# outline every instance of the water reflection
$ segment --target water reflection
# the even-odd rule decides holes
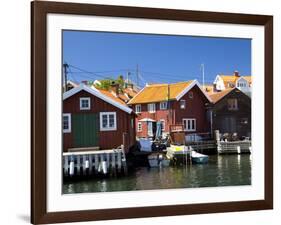
[[[251,185],[251,155],[214,155],[210,156],[208,164],[202,165],[195,164],[191,165],[185,165],[176,167],[156,168],[148,168],[144,167],[138,168],[127,176],[126,177],[95,179],[71,182],[65,182],[63,189],[63,193],[74,193],[97,192],[125,191],[138,190],[166,189],[173,188],[183,188],[206,187],[224,186],[245,185]]]

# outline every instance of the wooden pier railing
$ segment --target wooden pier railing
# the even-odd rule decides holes
[[[115,175],[122,172],[127,173],[126,157],[123,149],[102,150],[88,151],[66,152],[63,153],[63,169],[65,177],[72,176],[76,176],[102,174],[111,174]]]

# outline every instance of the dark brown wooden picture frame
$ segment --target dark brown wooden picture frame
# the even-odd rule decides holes
[[[65,222],[100,220],[146,217],[168,216],[194,214],[239,211],[273,209],[273,16],[209,12],[164,9],[128,7],[118,6],[66,3],[36,1],[31,3],[31,94],[31,168],[31,222],[35,224]],[[264,165],[265,165],[264,189],[265,200],[260,200],[197,204],[176,205],[127,208],[121,208],[77,211],[57,212],[47,213],[47,186],[46,175],[47,169],[46,156],[47,152],[46,129],[47,108],[46,104],[47,100],[46,92],[47,86],[47,60],[46,56],[47,48],[46,44],[47,40],[47,24],[46,17],[50,13],[81,15],[109,16],[113,17],[134,18],[186,21],[211,22],[216,23],[239,24],[262,25],[265,29],[265,81],[264,85],[265,89],[265,157]]]

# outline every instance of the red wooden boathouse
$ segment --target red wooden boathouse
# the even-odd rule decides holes
[[[81,85],[68,91],[63,94],[63,148],[65,152],[70,148],[97,147],[101,149],[111,149],[116,148],[123,144],[123,140],[125,135],[125,145],[128,147],[132,146],[135,142],[135,127],[134,123],[135,115],[132,109],[128,107],[125,103],[116,96],[101,90],[81,84]]]

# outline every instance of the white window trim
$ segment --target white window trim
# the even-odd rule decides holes
[[[196,131],[196,119],[194,118],[184,118],[183,121],[183,125],[185,120],[187,125],[188,123],[188,121],[194,121],[194,129],[188,129],[188,125],[186,129],[184,126],[184,131]]]
[[[156,104],[154,103],[150,103],[146,106],[148,107],[148,112],[151,113],[155,113],[156,111]],[[153,109],[154,107],[154,110],[150,110],[150,106],[151,106],[154,105]]]
[[[136,106],[135,104],[135,112],[137,113],[141,113],[141,104],[137,104]],[[139,107],[139,111],[137,110]]]
[[[186,109],[186,100],[182,99],[181,101],[180,99],[180,109]],[[184,108],[181,107],[181,102],[184,102]]]
[[[117,125],[116,112],[100,112],[100,131],[112,131],[117,130]],[[107,115],[108,125],[109,123],[109,115],[113,115],[112,114],[114,115],[114,119],[115,123],[114,122],[114,127],[108,127],[104,128],[102,123],[102,119],[103,115]]]
[[[166,120],[162,119],[159,121],[162,122],[163,126],[162,127],[162,131],[165,131],[165,121]]]
[[[142,132],[142,123],[140,122],[138,122],[137,127],[137,132]]]
[[[63,113],[63,115],[62,120],[64,116],[65,118],[65,116],[68,117],[68,129],[63,129],[63,133],[71,133],[71,114],[69,113]]]
[[[160,110],[166,110],[167,108],[168,102],[166,101],[162,102],[160,102]],[[163,107],[163,103],[164,105],[166,107]]]
[[[80,107],[80,110],[90,110],[91,108],[91,98],[89,97],[80,97],[80,105],[79,103]],[[83,100],[87,100],[88,102],[88,107],[82,107],[82,102]]]

